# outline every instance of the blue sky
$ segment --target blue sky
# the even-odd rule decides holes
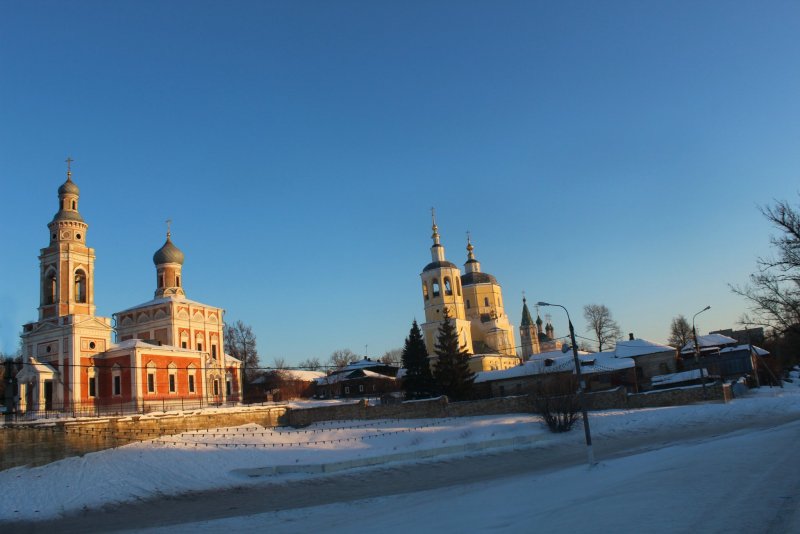
[[[374,356],[401,345],[413,318],[424,319],[418,274],[429,260],[430,206],[435,206],[448,259],[460,265],[466,260],[465,231],[471,231],[478,260],[501,281],[511,322],[519,324],[523,289],[530,299],[565,304],[583,332],[582,305],[606,303],[626,333],[665,342],[671,317],[713,306],[697,320],[701,331],[734,326],[747,305],[727,285],[745,282],[758,256],[768,254],[770,228],[757,209],[777,198],[797,202],[800,135],[800,4],[793,2],[24,2],[0,2],[0,169],[5,201],[0,296],[0,350],[14,351],[21,324],[37,318],[39,249],[47,244],[47,224],[56,210],[56,189],[64,180],[66,156],[71,155],[89,242],[97,251],[95,301],[102,316],[152,298],[156,278],[151,255],[163,243],[166,218],[172,218],[174,242],[185,252],[184,281],[188,297],[225,308],[227,321],[240,319],[254,326],[264,364],[279,356],[294,362],[345,347]],[[566,334],[566,319],[552,310],[557,334]]]

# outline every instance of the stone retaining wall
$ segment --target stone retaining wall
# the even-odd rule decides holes
[[[211,428],[255,424],[267,427],[285,425],[287,408],[283,405],[237,411],[229,410],[216,412],[138,416],[24,423],[17,423],[0,427],[0,470],[21,465],[40,465],[71,456],[76,456],[133,442],[181,432]]]
[[[357,403],[291,409],[281,406],[203,413],[136,416],[113,418],[76,420],[64,422],[18,423],[0,428],[0,470],[21,465],[39,465],[70,456],[76,456],[141,440],[187,431],[255,424],[267,427],[284,426],[303,427],[318,422],[340,420],[440,418],[535,412],[532,399],[527,395],[450,403],[446,397],[386,405],[370,406],[365,400]],[[716,384],[706,387],[706,399],[700,386],[627,395],[623,388],[587,394],[587,401],[589,410],[626,409],[681,405],[704,401],[727,402],[731,397],[730,387]]]

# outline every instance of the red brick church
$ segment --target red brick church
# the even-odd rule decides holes
[[[38,321],[23,326],[23,368],[17,376],[19,387],[19,411],[26,412],[49,410],[82,413],[107,413],[145,410],[149,408],[188,408],[239,402],[241,389],[241,362],[224,353],[223,309],[186,299],[181,273],[185,254],[172,243],[169,230],[164,244],[153,256],[156,273],[156,289],[153,299],[114,314],[114,320],[95,315],[94,269],[95,251],[87,245],[87,225],[78,209],[80,192],[68,167],[66,182],[58,190],[58,210],[49,226],[49,244],[40,251],[40,300]]]

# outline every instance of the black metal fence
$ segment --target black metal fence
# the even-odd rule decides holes
[[[6,421],[24,421],[89,417],[107,417],[150,414],[160,412],[182,411],[212,408],[240,406],[242,404],[238,397],[230,398],[225,401],[193,397],[187,398],[170,396],[159,399],[153,399],[123,402],[109,402],[97,401],[90,403],[74,403],[66,405],[54,403],[48,403],[44,409],[34,410],[28,410],[13,409],[6,411],[5,416]]]

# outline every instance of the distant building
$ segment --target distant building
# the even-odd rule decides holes
[[[779,367],[769,352],[753,344],[741,343],[735,338],[717,332],[702,336],[698,336],[699,356],[699,362],[695,361],[695,346],[693,340],[689,341],[680,351],[684,369],[706,369],[706,375],[715,378],[720,378],[724,380],[733,379],[747,375],[758,374],[762,382],[769,383],[776,381],[776,371]]]
[[[652,377],[673,373],[677,371],[677,350],[673,347],[634,337],[631,333],[627,341],[618,341],[614,349],[601,354],[609,354],[616,358],[633,360],[636,368],[637,390],[650,389]]]
[[[747,328],[739,330],[725,329],[709,332],[709,334],[719,334],[736,340],[738,344],[745,344],[762,345],[765,339],[764,330],[761,326],[754,328]]]
[[[535,323],[527,306],[526,298],[523,296],[523,304],[522,317],[520,327],[521,351],[523,360],[527,361],[533,356],[541,353],[559,350],[562,346],[561,342],[555,339],[554,332],[554,328],[549,318],[544,329],[542,327],[544,323],[538,313],[538,309]]]
[[[366,358],[334,371],[325,376],[319,377],[314,380],[315,392],[315,398],[355,398],[379,396],[399,391],[397,376],[400,368]]]
[[[564,353],[559,350],[537,354],[522,365],[503,370],[476,373],[475,386],[486,395],[494,397],[535,393],[552,385],[569,380],[576,374],[574,357],[571,351]],[[590,353],[578,351],[582,374],[588,391],[599,391],[622,387],[635,392],[636,379],[633,361],[628,359],[618,359],[606,353]]]
[[[20,411],[58,410],[94,413],[140,408],[149,405],[166,406],[216,404],[238,400],[241,391],[240,362],[223,353],[223,309],[186,299],[181,278],[184,255],[172,242],[169,230],[166,242],[153,256],[157,277],[155,299],[114,314],[115,324],[108,318],[95,316],[94,267],[95,251],[87,245],[87,225],[78,210],[80,192],[68,167],[66,182],[58,190],[59,208],[49,225],[49,244],[40,251],[40,291],[39,320],[22,326],[23,368],[18,374]],[[112,343],[111,335],[116,328],[119,343]]]

